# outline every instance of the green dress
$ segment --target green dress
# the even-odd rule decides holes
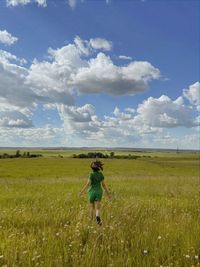
[[[99,171],[95,171],[89,175],[89,178],[91,182],[90,188],[88,190],[88,195],[89,201],[90,203],[94,203],[94,201],[101,201],[102,196],[103,192],[101,185],[101,183],[104,179],[103,173]]]

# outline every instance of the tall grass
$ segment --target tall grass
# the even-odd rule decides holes
[[[199,241],[198,178],[198,161],[177,158],[171,161],[159,158],[138,160],[105,160],[105,175],[108,186],[112,192],[113,198],[110,203],[104,195],[102,203],[102,216],[103,224],[100,228],[95,222],[90,223],[88,217],[88,204],[86,195],[82,198],[78,198],[77,194],[85,182],[89,171],[89,160],[67,159],[45,159],[21,159],[5,160],[0,162],[0,203],[1,207],[0,216],[0,266],[14,267],[18,266],[22,267],[37,266],[46,267],[75,266],[93,267],[120,266],[131,267],[178,266],[182,267],[189,266],[199,266]]]

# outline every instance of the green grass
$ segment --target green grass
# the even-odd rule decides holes
[[[102,202],[102,216],[103,224],[101,228],[94,223],[89,223],[88,216],[88,204],[86,195],[82,198],[78,198],[77,194],[86,181],[90,171],[89,166],[91,160],[87,159],[58,158],[48,157],[33,159],[8,159],[0,161],[0,201],[1,205],[0,220],[0,266],[14,267],[18,266],[22,267],[37,266],[45,267],[64,266],[105,267],[109,266],[120,267],[149,267],[172,266],[176,267],[199,266],[198,258],[199,250],[199,163],[196,155],[186,154],[179,155],[168,153],[168,156],[145,158],[134,160],[122,160],[110,159],[104,160],[105,166],[104,174],[106,182],[112,193],[113,199],[110,203],[104,195]]]

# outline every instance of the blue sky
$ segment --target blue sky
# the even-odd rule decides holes
[[[0,146],[114,146],[168,148],[183,148],[194,149],[198,147],[199,96],[199,1],[155,1],[151,0],[119,1],[112,0],[108,1],[42,0],[1,0],[0,7]]]

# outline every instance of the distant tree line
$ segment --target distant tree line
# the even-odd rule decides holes
[[[142,156],[136,155],[130,155],[132,154],[124,155],[115,155],[115,153],[114,152],[110,152],[109,156],[108,154],[104,154],[100,152],[89,152],[89,153],[73,154],[72,158],[106,158],[123,159],[134,159],[141,158]],[[144,157],[151,157],[149,156],[143,156]]]
[[[31,158],[42,157],[42,154],[31,154],[30,152],[26,152],[20,153],[20,150],[17,150],[15,154],[2,153],[4,154],[0,155],[0,159],[15,158]]]
[[[71,157],[76,158],[109,158],[109,155],[101,153],[101,152],[96,153],[94,152],[88,152],[87,154],[83,153],[79,154],[73,154],[73,156]]]

